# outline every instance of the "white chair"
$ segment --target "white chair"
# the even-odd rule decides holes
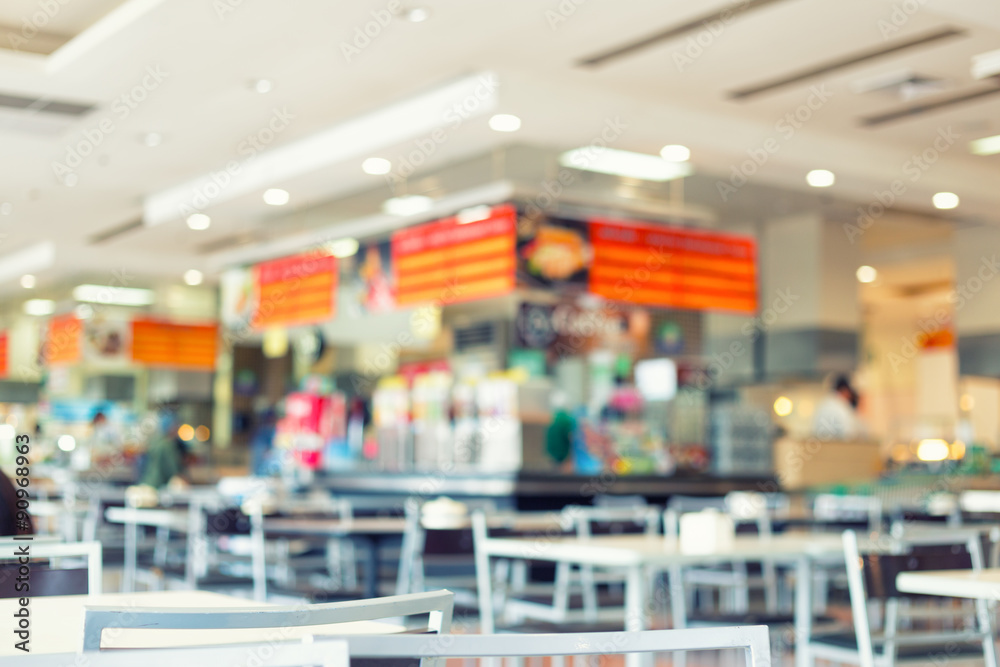
[[[18,562],[24,555],[23,549],[28,548],[28,557],[32,559],[49,559],[55,567],[45,573],[58,571],[64,560],[73,561],[79,559],[85,559],[87,571],[87,594],[96,595],[102,593],[103,579],[103,557],[101,544],[97,542],[86,542],[64,543],[45,539],[17,540],[3,537],[0,541],[0,563]],[[48,591],[44,583],[41,571],[34,571],[32,595],[48,595],[71,594],[65,591],[56,590]],[[66,584],[53,581],[52,586],[62,586]]]
[[[654,657],[656,653],[735,649],[745,651],[747,667],[770,667],[770,652],[767,628],[762,625],[724,628],[663,630],[628,632],[547,634],[454,635],[444,637],[427,637],[400,635],[378,636],[353,635],[342,638],[348,643],[351,658],[364,658],[384,660],[396,658],[421,659],[479,658],[484,659],[546,657],[559,658],[594,655],[627,655],[631,664],[641,664],[643,658]]]
[[[127,629],[212,629],[302,627],[374,620],[428,614],[427,632],[450,633],[455,596],[448,590],[400,596],[314,605],[181,609],[91,606],[85,607],[83,650],[88,651],[100,650],[103,632],[106,628]]]
[[[262,667],[349,667],[348,645],[342,641],[324,641],[309,643],[263,643],[213,647],[124,650],[62,654],[47,654],[33,655],[30,661],[33,667],[76,667],[80,665],[91,667],[133,667],[138,664],[147,667],[176,667],[181,664],[196,667],[204,665],[258,665]]]
[[[880,540],[877,552],[861,554],[856,531],[843,532],[844,552],[854,629],[853,634],[815,635],[799,649],[805,652],[809,665],[820,659],[866,667],[892,667],[899,663],[955,663],[966,660],[996,665],[992,620],[986,600],[976,601],[976,629],[902,631],[899,605],[908,597],[896,590],[895,579],[897,572],[927,569],[962,569],[955,561],[962,555],[955,548],[964,548],[972,570],[982,569],[981,532],[961,529],[942,529]],[[883,600],[882,636],[873,636],[870,601]],[[865,579],[872,582],[872,591]]]

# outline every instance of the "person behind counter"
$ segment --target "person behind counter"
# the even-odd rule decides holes
[[[0,537],[23,535],[29,535],[34,532],[30,517],[25,525],[18,525],[16,514],[17,510],[17,498],[15,486],[9,477],[0,468]]]
[[[866,430],[857,410],[860,402],[860,396],[853,388],[846,376],[842,375],[836,377],[832,385],[832,390],[818,405],[815,412],[813,422],[813,433],[825,439],[846,440],[855,440],[861,438],[865,435]]]
[[[184,452],[177,434],[178,425],[172,414],[166,413],[159,417],[160,427],[150,439],[147,445],[139,484],[159,489],[165,487],[175,478],[180,478],[182,474],[184,465]]]

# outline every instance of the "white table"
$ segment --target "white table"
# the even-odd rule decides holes
[[[482,633],[495,632],[490,558],[548,561],[607,568],[625,569],[626,573],[625,608],[625,630],[647,630],[645,607],[649,572],[668,572],[671,586],[670,604],[675,628],[686,627],[687,610],[682,585],[681,569],[685,566],[764,561],[794,565],[796,569],[795,632],[797,644],[808,641],[812,627],[812,611],[811,586],[813,561],[844,554],[841,535],[811,534],[780,534],[768,537],[736,537],[730,549],[699,555],[681,553],[675,540],[658,535],[595,536],[587,539],[576,537],[488,538],[477,552],[477,572]],[[807,667],[804,651],[796,651],[796,667]],[[628,665],[641,665],[641,656],[630,654]]]
[[[896,586],[900,591],[908,593],[973,599],[1000,600],[1000,569],[984,569],[979,571],[965,570],[935,571],[903,572],[897,575]]]
[[[205,591],[168,591],[84,596],[57,596],[32,598],[29,607],[31,615],[31,654],[75,653],[82,648],[85,605],[179,608],[245,607],[261,605],[250,600]],[[111,648],[152,648],[184,646],[202,646],[233,643],[247,643],[296,640],[309,635],[383,634],[401,632],[405,628],[395,624],[371,621],[291,628],[206,630],[151,630],[131,629],[105,634],[104,646]],[[0,617],[8,623],[17,607],[17,599],[0,599]],[[12,641],[0,642],[0,658],[17,655],[26,662],[25,654],[15,649]],[[3,629],[5,634],[11,634],[7,624]]]

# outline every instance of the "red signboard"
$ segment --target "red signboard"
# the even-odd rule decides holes
[[[9,335],[7,331],[2,331],[0,334],[0,377],[6,378],[9,373],[9,361],[8,357],[9,341]]]
[[[510,204],[493,207],[486,218],[467,222],[456,216],[396,232],[392,237],[392,261],[396,279],[398,305],[413,305],[423,303],[447,304],[486,298],[507,293],[515,289],[516,210]]]
[[[251,320],[256,328],[310,324],[332,319],[335,313],[335,302],[338,279],[337,259],[325,253],[311,252],[258,264],[254,267],[257,303],[255,314]]]
[[[722,310],[753,314],[757,309],[757,278],[756,243],[752,238],[716,232],[640,224],[595,220],[590,223],[590,239],[593,249],[593,258],[589,274],[589,291],[605,298],[653,306],[700,310]]]
[[[81,321],[71,314],[51,318],[49,323],[42,354],[45,363],[49,365],[67,364],[79,361],[81,357],[83,325]]]
[[[216,325],[188,325],[153,319],[137,319],[132,322],[132,357],[135,362],[151,366],[207,370],[214,369],[216,360],[218,334]]]

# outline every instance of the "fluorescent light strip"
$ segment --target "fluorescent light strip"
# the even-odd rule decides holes
[[[33,245],[0,258],[0,282],[18,280],[25,274],[37,274],[55,265],[55,243],[47,241]]]
[[[969,149],[971,153],[982,156],[994,155],[1000,153],[1000,134],[971,141],[969,144]]]
[[[499,79],[494,72],[483,72],[332,127],[311,136],[259,154],[251,161],[243,163],[226,187],[220,188],[209,174],[149,197],[144,201],[144,223],[151,226],[174,220],[203,207],[194,205],[207,192],[219,192],[209,202],[209,206],[217,205],[251,192],[261,191],[301,175],[311,173],[338,163],[369,156],[384,149],[476,117],[492,112],[498,104]]]
[[[668,162],[659,156],[607,148],[601,148],[590,146],[567,151],[559,157],[560,165],[581,170],[658,182],[668,181],[690,175],[693,171],[689,163]]]
[[[153,290],[134,288],[115,287],[102,285],[84,284],[76,287],[73,291],[73,298],[77,301],[110,305],[133,306],[140,306],[151,305],[154,300]]]

